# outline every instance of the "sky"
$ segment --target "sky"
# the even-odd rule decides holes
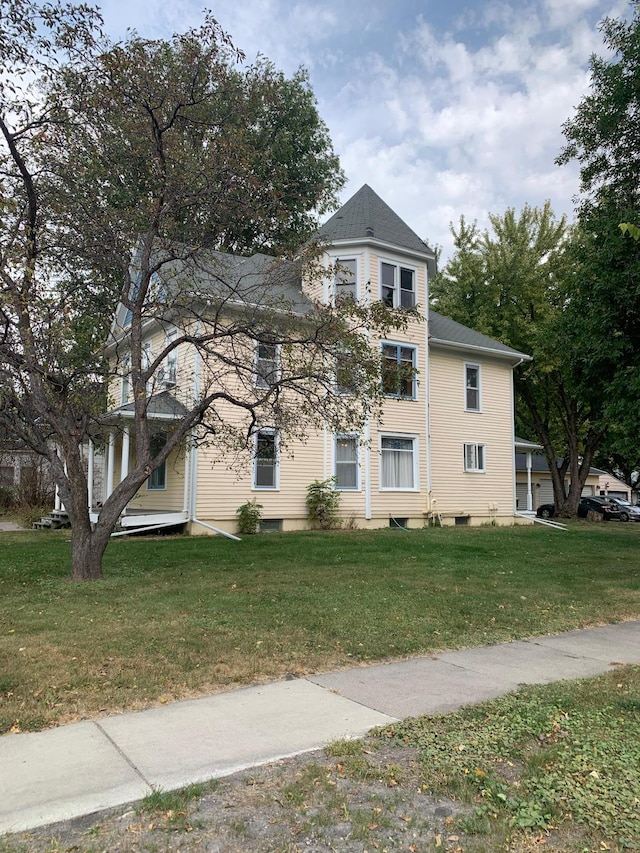
[[[122,38],[130,27],[146,38],[161,38],[201,24],[205,5],[251,62],[260,53],[289,76],[301,65],[307,68],[320,113],[327,126],[348,181],[340,199],[344,202],[367,182],[423,240],[442,249],[443,263],[452,253],[451,224],[458,225],[461,216],[488,228],[488,213],[502,214],[510,207],[520,211],[524,205],[541,206],[549,199],[556,215],[566,214],[571,221],[579,185],[577,163],[559,167],[553,162],[563,147],[562,127],[589,88],[588,58],[595,53],[606,55],[598,25],[603,18],[631,15],[628,0],[341,0],[105,0],[99,2],[110,38]]]

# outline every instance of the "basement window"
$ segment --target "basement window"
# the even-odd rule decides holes
[[[404,517],[389,517],[389,528],[401,528],[406,529],[408,526],[408,518]]]
[[[283,519],[262,519],[260,522],[260,532],[281,532],[283,527]]]

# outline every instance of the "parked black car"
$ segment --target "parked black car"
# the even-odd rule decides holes
[[[621,511],[610,499],[601,497],[582,497],[578,507],[578,517],[585,518],[590,510],[602,514],[604,520],[621,519]],[[536,515],[541,518],[552,518],[556,512],[554,504],[542,504],[537,508]]]
[[[625,499],[610,496],[606,496],[606,499],[618,509],[620,513],[620,520],[624,522],[633,521],[640,522],[640,507],[633,505]]]
[[[604,520],[608,520],[615,519],[619,520],[621,516],[620,511],[608,498],[600,497],[582,497],[578,507],[578,513],[579,517],[585,518],[590,510],[602,514]]]
[[[538,507],[536,511],[536,515],[541,518],[546,519],[553,517],[555,514],[555,504],[543,504]]]

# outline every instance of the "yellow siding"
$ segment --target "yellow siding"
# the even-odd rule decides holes
[[[503,362],[486,359],[469,358],[432,349],[430,374],[431,390],[432,494],[436,511],[449,518],[469,516],[484,520],[512,516],[515,503],[513,480],[512,380],[511,368]],[[481,365],[482,412],[465,412],[464,381],[464,361]],[[466,442],[485,444],[485,473],[464,472],[463,446]]]

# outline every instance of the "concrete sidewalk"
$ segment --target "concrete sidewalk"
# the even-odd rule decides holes
[[[362,736],[370,729],[408,716],[447,712],[506,693],[521,685],[592,676],[624,663],[640,664],[640,620],[597,628],[381,665],[365,667],[234,691],[202,699],[185,701],[144,711],[79,723],[39,733],[7,735],[0,739],[0,833],[25,830],[117,806],[142,798],[157,788],[176,788],[321,747],[334,740]]]

